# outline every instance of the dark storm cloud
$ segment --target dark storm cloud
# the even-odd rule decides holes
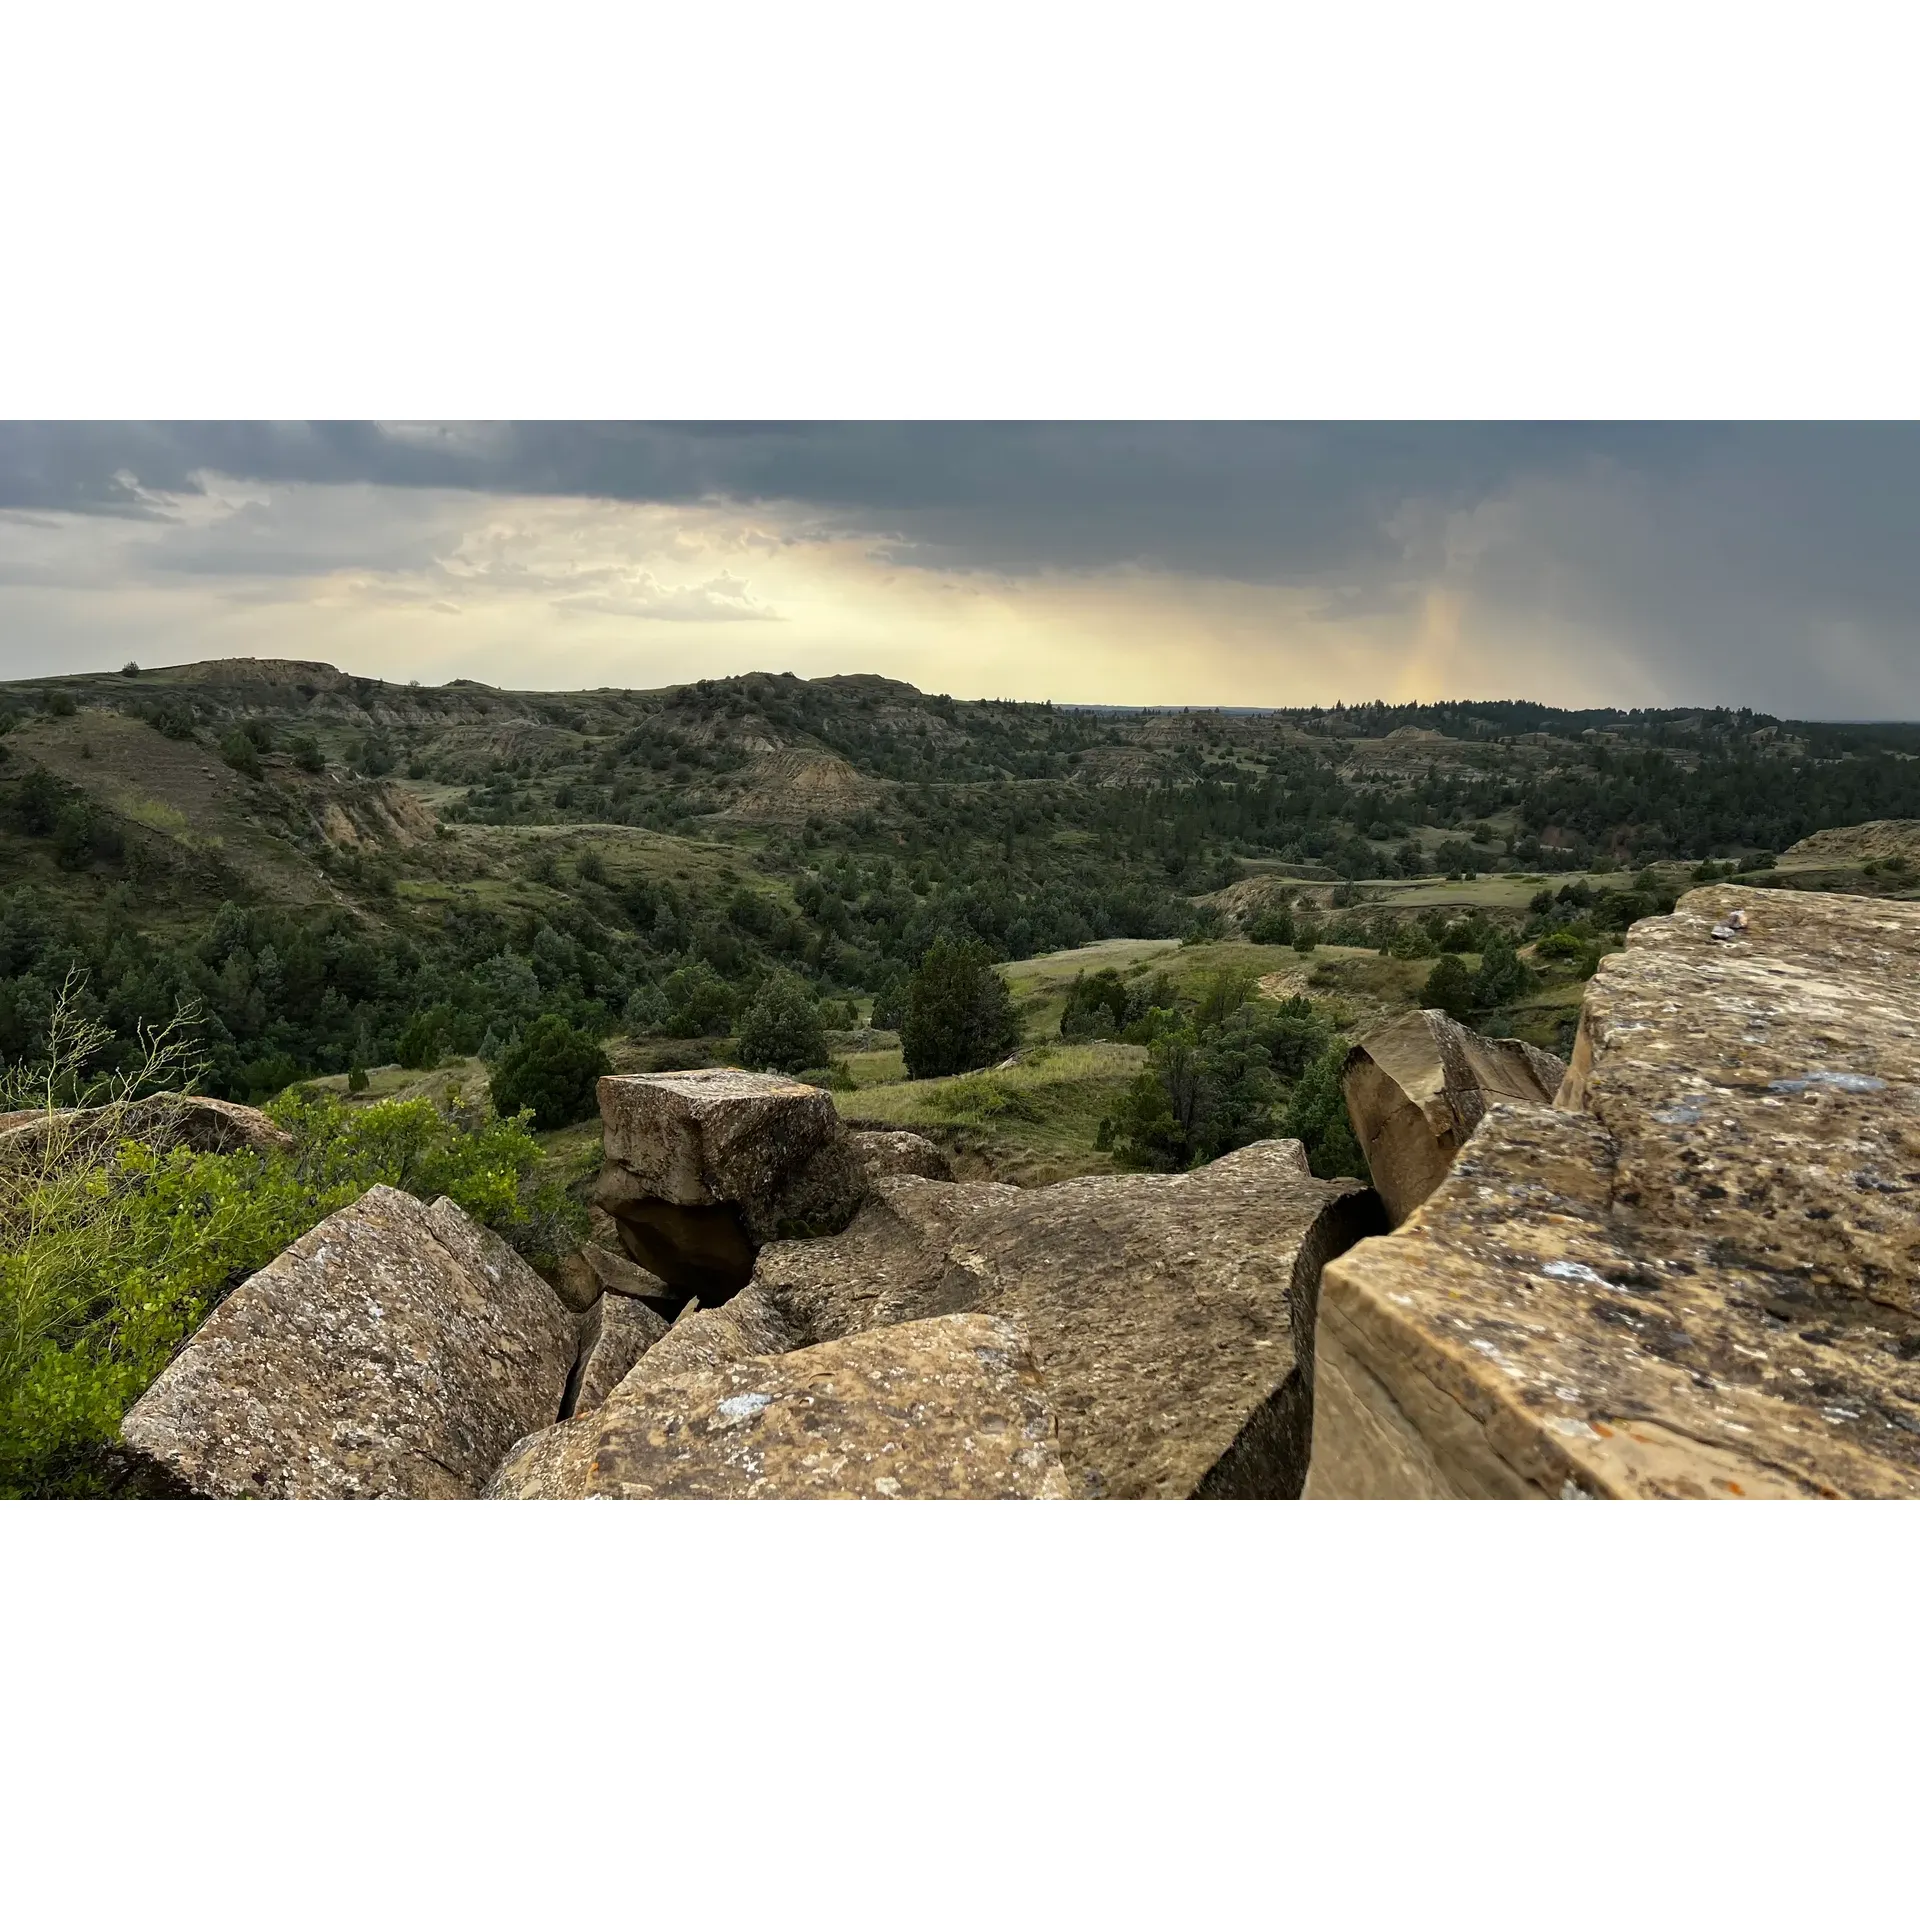
[[[706,528],[732,513],[740,544],[719,561],[787,580],[769,555],[821,541],[877,579],[916,575],[945,588],[1063,576],[1108,596],[1113,613],[1086,614],[1088,636],[1119,632],[1138,571],[1190,609],[1220,608],[1219,584],[1271,594],[1272,627],[1242,626],[1233,644],[1255,672],[1266,632],[1316,621],[1316,658],[1344,636],[1396,633],[1421,687],[1581,688],[1581,697],[1743,701],[1807,718],[1920,713],[1920,428],[1904,424],[1601,424],[921,423],[525,424],[0,424],[0,518],[20,535],[1,564],[18,583],[250,582],[261,591],[354,571],[424,595],[511,587],[514,565],[469,531],[490,496],[695,507]],[[621,601],[638,617],[767,618],[777,592],[673,579],[670,569]],[[551,573],[577,612],[597,603],[562,541]],[[58,547],[59,529],[89,526],[102,539]],[[221,477],[223,499],[193,506],[206,475]],[[37,519],[52,527],[39,551],[24,532]],[[598,565],[654,560],[642,547]]]
[[[646,502],[797,503],[875,537],[899,563],[1012,571],[1132,564],[1234,580],[1332,576],[1394,554],[1393,520],[1409,500],[1440,510],[1465,510],[1528,474],[1561,472],[1604,459],[1669,471],[1694,459],[1716,436],[1702,429],[1532,426],[1183,424],[532,424],[423,427],[347,424],[30,424],[0,425],[0,507],[152,516],[167,496],[197,493],[202,472],[261,482],[358,483]]]

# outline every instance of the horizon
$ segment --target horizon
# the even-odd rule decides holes
[[[711,681],[788,675],[806,683],[858,678],[883,678],[926,698],[947,698],[968,703],[1045,706],[1093,714],[1207,713],[1250,716],[1293,713],[1323,714],[1416,708],[1531,706],[1555,714],[1612,713],[1631,719],[1675,713],[1749,713],[1756,719],[1783,725],[1855,727],[1920,725],[1920,719],[1854,715],[1815,718],[1725,702],[1625,706],[1604,703],[1567,706],[1518,694],[1402,700],[1371,699],[1259,705],[1190,700],[1120,703],[1047,696],[1026,699],[1006,694],[962,695],[873,672],[792,676],[786,668],[754,667],[732,674],[645,686],[610,683],[554,687],[519,686],[458,675],[437,682],[350,673],[330,661],[282,656],[222,655],[149,666],[139,662],[18,675],[0,681],[0,686],[32,685],[61,680],[118,680],[132,664],[142,675],[241,665],[319,668],[378,685],[440,690],[468,685],[490,693],[542,697],[615,693],[656,694]]]
[[[755,671],[874,673],[962,697],[1125,708],[1298,709],[1513,699],[1571,710],[1745,707],[1820,723],[1913,709],[1920,653],[1920,429],[1909,425],[971,422],[501,425],[0,423],[0,674],[21,679],[229,657],[317,658],[386,681],[468,679],[535,692],[667,686]]]

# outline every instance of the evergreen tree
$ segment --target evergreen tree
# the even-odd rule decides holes
[[[955,1074],[990,1065],[1017,1043],[1018,1025],[1007,985],[994,970],[987,949],[977,941],[955,941],[943,935],[930,947],[912,982],[902,1032],[904,1060],[911,1079]]]
[[[737,1031],[738,1056],[741,1066],[793,1075],[830,1063],[818,1005],[802,983],[787,973],[773,973],[763,983],[742,1015]]]

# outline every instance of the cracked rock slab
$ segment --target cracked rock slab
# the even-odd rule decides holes
[[[1401,1229],[1330,1262],[1323,1275],[1311,1496],[1867,1497],[1920,1495],[1920,905],[1856,897],[1715,886],[1685,895],[1671,917],[1640,922],[1589,983],[1572,1065],[1554,1107],[1494,1104],[1440,1187]],[[1713,936],[1738,911],[1746,923],[1731,940]]]
[[[1298,1141],[1263,1141],[1185,1175],[1090,1176],[1028,1191],[995,1184],[892,1179],[842,1236],[765,1248],[753,1284],[787,1323],[815,1339],[840,1339],[886,1324],[961,1311],[1005,1314],[1026,1328],[1060,1424],[1060,1446],[1077,1494],[1123,1497],[1295,1497],[1306,1472],[1312,1387],[1312,1334],[1321,1262],[1382,1225],[1376,1196],[1356,1183],[1313,1179]]]
[[[622,1382],[641,1358],[670,1332],[667,1321],[641,1301],[609,1290],[583,1315],[570,1411],[575,1416],[596,1411]]]
[[[519,1437],[556,1420],[576,1354],[577,1324],[543,1281],[504,1243],[444,1198],[430,1207],[402,1191],[379,1186],[316,1226],[227,1298],[124,1418],[121,1438],[145,1479],[166,1491],[219,1498],[455,1498],[475,1496]]]
[[[1564,1073],[1564,1062],[1518,1040],[1486,1038],[1436,1010],[1422,1008],[1396,1019],[1349,1050],[1342,1071],[1342,1088],[1349,1117],[1392,1225],[1400,1225],[1437,1186],[1493,1100],[1552,1101]]]
[[[501,1497],[740,1499],[744,1498],[1063,1498],[1070,1494],[1044,1386],[1019,1327],[994,1316],[966,1314],[910,1322],[795,1351],[654,1378],[642,1392],[609,1405],[597,1420],[568,1423],[563,1450],[545,1455],[541,1472],[504,1470],[492,1491]]]

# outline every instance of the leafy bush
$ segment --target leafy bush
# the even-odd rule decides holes
[[[875,991],[869,1018],[871,1027],[892,1032],[898,1032],[905,1019],[912,976],[903,969],[894,969],[885,976]]]
[[[993,968],[988,950],[977,941],[955,941],[943,935],[933,943],[913,978],[901,1031],[904,1060],[909,1078],[928,1078],[966,1072],[992,1064],[1016,1044],[1019,1028],[1006,983]]]
[[[316,739],[311,734],[298,734],[290,740],[289,745],[294,764],[306,773],[317,774],[324,770],[326,763],[325,755]]]
[[[176,701],[167,701],[150,710],[146,717],[149,725],[166,738],[178,741],[191,741],[194,737],[194,722],[190,709]]]
[[[762,984],[742,1016],[737,1031],[739,1064],[751,1069],[793,1074],[828,1066],[829,1057],[818,1006],[804,984],[788,973],[774,973]]]
[[[1531,992],[1537,983],[1534,974],[1518,958],[1511,941],[1497,940],[1489,943],[1484,952],[1482,966],[1474,983],[1473,999],[1476,1007],[1493,1008],[1509,1004]]]
[[[1116,968],[1102,968],[1090,976],[1078,974],[1070,985],[1058,1029],[1063,1038],[1113,1038],[1128,1022],[1128,991]]]
[[[515,1044],[502,1051],[489,1080],[495,1111],[504,1115],[531,1110],[535,1127],[550,1131],[589,1117],[596,1109],[597,1079],[613,1070],[600,1042],[551,1012],[536,1019]]]
[[[415,1015],[401,1032],[395,1050],[395,1060],[400,1065],[414,1071],[428,1071],[439,1065],[445,1051],[442,1011],[436,1008]],[[513,1111],[504,1107],[501,1111]]]

